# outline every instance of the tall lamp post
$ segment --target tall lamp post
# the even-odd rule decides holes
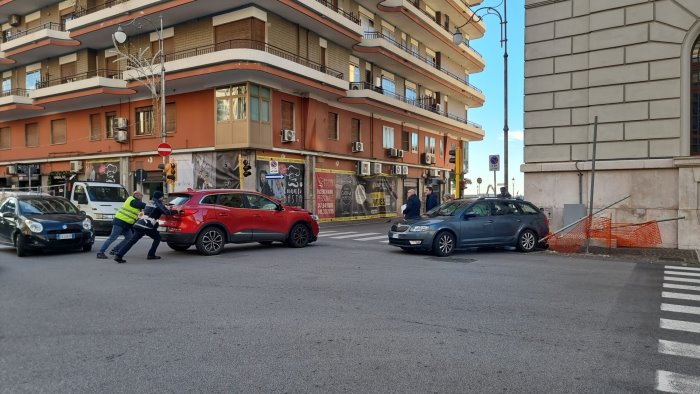
[[[145,49],[140,49],[137,55],[122,52],[117,44],[124,44],[128,37],[121,24],[118,27],[116,32],[112,36],[115,49],[121,55],[119,60],[127,60],[127,69],[132,69],[136,71],[143,83],[149,90],[154,100],[160,100],[161,136],[162,143],[166,143],[167,138],[166,121],[166,104],[164,54],[163,31],[163,23],[162,14],[159,17],[159,28],[154,22],[147,18],[140,16],[123,25],[126,26],[133,24],[138,20],[142,19],[150,23],[154,29],[158,37],[158,53],[153,55],[152,60],[145,57]],[[160,68],[159,80],[155,81],[154,66],[156,57]],[[167,181],[163,178],[163,193],[167,193]],[[165,171],[166,160],[166,156],[163,156],[163,171]],[[142,26],[136,25],[139,29]]]
[[[503,15],[496,8],[488,6],[481,7],[473,11],[472,15],[463,25],[456,27],[453,36],[453,42],[458,45],[464,42],[464,36],[460,29],[472,22],[478,22],[482,20],[484,15],[494,15],[499,18],[500,26],[500,32],[501,36],[500,40],[501,46],[504,50],[503,56],[504,68],[504,125],[503,129],[504,135],[504,180],[503,184],[507,192],[508,180],[508,130],[508,70],[507,29],[507,0],[502,0],[503,8]]]

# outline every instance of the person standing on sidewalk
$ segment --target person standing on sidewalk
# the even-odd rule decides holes
[[[107,259],[105,253],[109,247],[120,235],[124,235],[124,239],[109,253],[112,254],[126,243],[132,232],[132,227],[138,219],[138,215],[147,205],[142,202],[143,194],[139,191],[135,191],[127,199],[117,212],[113,220],[113,226],[110,235],[102,245],[97,255],[97,259]]]
[[[131,248],[137,242],[146,234],[154,240],[147,255],[148,261],[162,258],[155,254],[160,242],[160,236],[158,230],[158,220],[162,214],[171,215],[177,212],[167,209],[162,202],[164,196],[162,192],[156,191],[153,195],[153,199],[152,204],[148,204],[144,210],[144,214],[133,226],[132,234],[126,242],[116,251],[114,260],[118,263],[126,263],[123,257]]]
[[[407,192],[407,200],[406,207],[403,211],[404,216],[406,220],[413,220],[421,218],[420,213],[421,203],[416,193],[416,189],[409,189]]]
[[[427,212],[439,205],[438,201],[438,197],[437,193],[434,192],[432,187],[430,186],[425,186],[424,190],[425,198],[426,196],[425,208],[425,212]]]

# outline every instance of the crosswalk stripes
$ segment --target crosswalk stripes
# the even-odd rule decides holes
[[[338,236],[331,236],[332,239],[341,239],[354,238],[359,236],[368,235],[375,235],[380,233],[365,233],[363,234],[354,234]]]
[[[361,241],[380,240],[384,240],[388,237],[387,236],[386,234],[382,234],[384,235],[368,237],[364,238],[359,238],[353,239],[356,241]]]
[[[659,326],[663,331],[663,333],[680,332],[692,335],[692,343],[688,343],[663,339],[658,339],[658,353],[668,355],[693,359],[700,359],[700,337],[694,334],[700,334],[700,323],[696,321],[687,321],[683,319],[696,318],[700,313],[700,285],[695,285],[700,283],[700,268],[673,266],[665,266],[662,288],[662,302],[660,308],[665,315],[659,319]],[[700,376],[688,375],[666,370],[656,370],[656,390],[663,392],[680,393],[700,393]],[[695,303],[698,305],[683,305],[683,303],[690,304]],[[681,300],[680,304],[676,304],[677,300]]]
[[[368,242],[389,243],[387,233],[369,232],[341,231],[335,230],[324,230],[319,232],[318,238],[321,238],[337,240],[343,240],[363,242]]]

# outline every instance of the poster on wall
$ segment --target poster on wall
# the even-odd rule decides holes
[[[304,207],[304,183],[305,165],[303,159],[286,158],[278,157],[257,156],[256,165],[256,190],[266,195],[276,198],[284,204],[301,207]]]
[[[87,161],[85,165],[85,173],[87,181],[92,181],[114,183],[120,183],[120,173],[119,169],[120,165],[119,159],[105,160],[101,160]]]
[[[216,152],[216,188],[227,189],[235,189],[239,188],[238,157],[239,152],[237,151]]]
[[[338,171],[326,172],[317,168],[316,179],[316,208],[319,218],[328,220],[341,219],[350,219],[393,216],[397,211],[396,178],[384,176],[358,177],[352,172]]]
[[[215,188],[216,174],[215,157],[213,152],[209,153],[197,153],[193,154],[194,168],[194,172],[193,177],[196,190],[207,189],[211,189]]]
[[[170,161],[176,163],[176,179],[173,190],[177,191],[183,191],[189,188],[194,188],[194,167],[191,153],[184,154],[170,155]]]

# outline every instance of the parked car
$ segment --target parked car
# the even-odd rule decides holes
[[[32,193],[34,194],[17,194],[5,197],[0,203],[0,244],[14,246],[19,257],[25,256],[32,250],[58,250],[81,249],[86,252],[91,251],[94,240],[94,235],[91,221],[84,212],[80,211],[66,198]]]
[[[178,214],[162,217],[158,224],[162,239],[174,250],[184,251],[194,244],[201,255],[218,255],[227,243],[248,243],[257,242],[267,245],[277,242],[283,242],[292,247],[303,247],[317,240],[319,229],[316,216],[301,208],[284,205],[277,201],[260,193],[244,190],[198,190],[200,191],[170,193],[167,204],[171,210],[178,210]]]
[[[458,249],[483,246],[514,246],[524,252],[530,252],[538,246],[539,240],[549,233],[548,219],[544,213],[530,202],[507,198],[480,198],[468,200],[456,200],[448,202],[432,210],[418,220],[401,222],[393,225],[388,233],[390,245],[399,247],[406,251],[417,250],[428,250],[439,256],[448,256]],[[547,247],[544,243],[539,247]]]

